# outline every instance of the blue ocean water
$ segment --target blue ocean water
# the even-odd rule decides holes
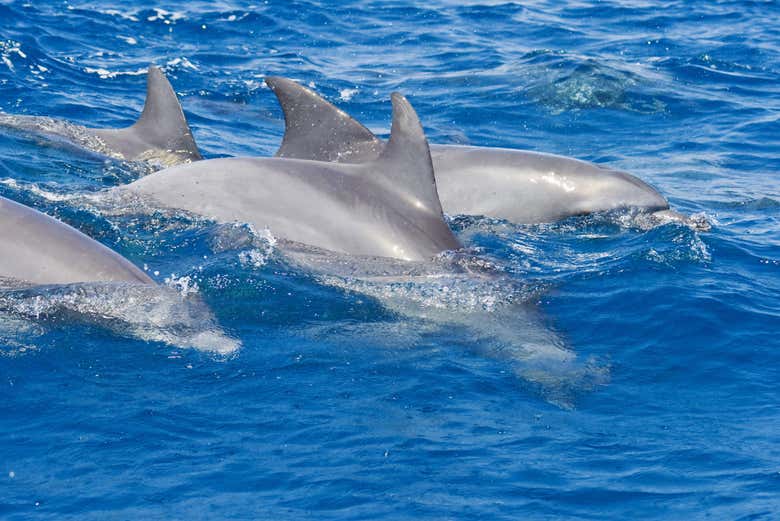
[[[673,223],[649,228],[624,215],[600,215],[533,227],[452,215],[451,224],[468,247],[503,270],[525,298],[523,306],[510,305],[511,290],[462,277],[443,283],[404,282],[368,287],[350,279],[329,280],[283,262],[264,233],[171,215],[118,213],[89,197],[143,175],[139,168],[10,131],[0,132],[0,194],[57,216],[146,267],[156,279],[206,302],[225,333],[243,344],[236,353],[219,355],[127,333],[58,309],[0,318],[0,516],[4,519],[777,519],[780,514],[780,187],[780,4],[774,1],[568,2],[307,2],[163,2],[156,8],[130,1],[0,2],[0,108],[3,112],[52,116],[95,127],[130,125],[144,104],[144,72],[151,62],[163,66],[180,96],[197,140],[206,157],[273,154],[284,132],[281,110],[261,79],[267,74],[288,76],[313,87],[383,136],[390,124],[389,92],[403,91],[420,114],[431,142],[522,148],[573,156],[622,168],[655,185],[679,211],[698,214],[713,225],[708,233]]]

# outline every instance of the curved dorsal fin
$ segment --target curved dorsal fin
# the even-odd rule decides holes
[[[349,163],[357,163],[376,158],[383,148],[383,144],[374,134],[361,124],[311,90],[291,80],[280,77],[266,77],[265,82],[278,98],[285,117],[285,135],[276,156],[290,158]]]
[[[150,66],[147,76],[147,94],[144,108],[140,117],[132,126],[121,129],[89,129],[100,138],[109,149],[120,154],[127,160],[136,160],[147,159],[159,156],[160,151],[171,153],[176,160],[171,163],[194,161],[202,159],[176,94],[161,69],[155,66]]]
[[[419,229],[430,239],[432,248],[431,254],[462,248],[445,221],[436,186],[433,167],[428,144],[423,128],[415,111],[406,98],[396,91],[392,96],[393,111],[391,137],[377,159],[353,167],[366,171],[364,175],[395,193],[404,202],[404,212],[409,218],[411,225]]]
[[[156,66],[150,66],[147,75],[147,93],[143,111],[139,119],[130,128],[146,140],[164,149],[179,152],[186,152],[194,159],[202,159],[199,152],[177,96],[170,83],[160,68]]]

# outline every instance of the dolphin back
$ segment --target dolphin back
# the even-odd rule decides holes
[[[84,282],[125,282],[149,284],[153,282],[146,274],[120,255],[64,223],[33,209],[4,198],[0,196],[0,242],[3,246],[0,252],[0,278],[38,285],[47,284],[66,284]]]
[[[150,159],[159,156],[161,152],[170,154],[178,160],[162,161],[169,164],[194,161],[202,159],[176,93],[160,68],[151,65],[147,75],[147,95],[143,111],[136,123],[126,129],[90,129],[110,148],[122,154],[128,160]]]
[[[571,158],[521,150],[434,144],[431,149],[440,199],[445,211],[451,214],[481,215],[508,220],[520,224],[551,222],[572,216],[625,208],[638,208],[649,211],[666,210],[670,205],[656,189],[630,174]],[[286,132],[277,156],[292,158],[350,163],[369,161],[382,154],[384,145],[368,129],[314,92],[288,79],[270,77],[265,80],[279,100],[285,116]]]
[[[275,237],[341,253],[412,260],[425,260],[445,250],[458,249],[460,245],[445,222],[437,192],[429,148],[417,115],[407,100],[399,94],[393,94],[393,120],[391,137],[381,154],[373,160],[357,164],[278,158],[220,158],[169,168],[139,179],[125,188],[147,196],[155,203],[195,213],[222,222],[245,222],[259,229],[268,228]]]

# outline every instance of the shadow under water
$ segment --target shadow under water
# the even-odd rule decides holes
[[[511,371],[542,396],[548,402],[565,409],[573,408],[578,394],[591,390],[609,381],[609,367],[592,358],[582,361],[536,306],[547,285],[531,282],[519,282],[507,276],[496,263],[468,252],[447,252],[428,262],[411,262],[375,257],[347,256],[277,239],[283,261],[313,275],[319,283],[372,298],[397,317],[400,323],[411,329],[424,329],[449,338],[451,345],[464,347],[507,364]]]

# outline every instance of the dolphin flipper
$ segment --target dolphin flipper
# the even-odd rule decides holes
[[[126,129],[89,129],[95,134],[109,147],[118,151],[127,159],[137,159],[148,153],[153,155],[155,151],[164,150],[191,162],[202,159],[176,93],[160,68],[151,65],[147,77],[147,95],[143,111],[136,123]]]
[[[383,148],[383,143],[369,130],[353,118],[311,90],[291,80],[280,77],[266,77],[265,82],[278,98],[285,116],[285,135],[276,156],[281,157],[347,163],[357,163],[376,158]]]

